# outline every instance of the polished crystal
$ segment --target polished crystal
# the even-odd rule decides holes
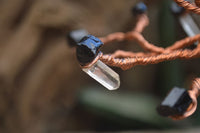
[[[97,81],[109,90],[115,90],[119,88],[120,84],[120,82],[119,75],[105,64],[99,60],[97,62],[90,67],[88,68],[83,68],[83,71],[87,73],[89,75],[94,79]]]
[[[182,88],[174,87],[169,93],[159,106],[157,108],[158,113],[163,116],[170,116],[181,115],[185,113],[185,112],[191,104],[192,102],[192,100],[187,90]]]
[[[179,17],[179,20],[183,28],[187,35],[191,37],[192,36],[196,36],[194,35],[200,34],[200,30],[196,23],[194,21],[192,17],[190,16],[192,15],[186,14],[182,15]]]

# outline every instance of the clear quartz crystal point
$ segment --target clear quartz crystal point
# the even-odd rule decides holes
[[[182,15],[179,17],[179,20],[183,28],[187,35],[191,37],[191,36],[195,36],[196,34],[200,34],[200,30],[196,23],[194,21],[192,17],[190,16],[192,15],[186,14]]]
[[[120,82],[119,75],[109,67],[105,64],[99,60],[97,62],[90,67],[88,68],[83,68],[82,70],[88,74],[90,76],[101,84],[109,90],[115,90],[119,88],[120,84]]]

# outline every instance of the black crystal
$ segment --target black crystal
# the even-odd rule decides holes
[[[186,89],[178,88],[179,87],[174,87],[170,92],[165,98],[162,102],[157,108],[158,113],[163,116],[171,116],[180,115],[184,114],[187,109],[192,102],[192,100],[189,95]]]
[[[86,35],[88,36],[83,37],[83,39],[78,43],[76,51],[76,55],[78,60],[80,64],[81,65],[83,66],[91,62],[95,59],[99,52],[99,49],[103,44],[99,38],[98,40],[98,38],[91,35]]]
[[[135,15],[142,14],[146,12],[147,10],[147,6],[142,2],[140,2],[134,6],[132,10],[132,13]]]
[[[87,31],[84,29],[77,29],[79,30],[74,30],[69,32],[67,35],[67,39],[69,46],[73,47],[77,46],[77,43],[85,36],[89,34],[88,31]]]
[[[175,15],[177,16],[182,15],[185,11],[185,9],[184,8],[179,6],[176,2],[172,2],[170,8],[171,12]]]

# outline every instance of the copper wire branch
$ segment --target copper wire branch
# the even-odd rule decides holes
[[[137,41],[140,46],[146,50],[152,52],[158,53],[162,53],[164,49],[160,47],[154,46],[156,45],[151,44],[143,37],[141,33],[144,29],[149,24],[149,20],[146,14],[142,14],[137,17],[137,22],[135,28],[131,31],[126,33],[118,32],[110,34],[108,36],[100,38],[101,41],[105,44],[107,44],[114,41],[132,40],[133,40]]]
[[[118,41],[128,40],[131,41],[136,41],[143,49],[147,51],[148,52],[142,52],[136,53],[119,50],[112,54],[105,55],[99,56],[99,59],[103,62],[111,66],[119,67],[125,70],[129,69],[136,65],[141,65],[156,64],[165,61],[177,59],[187,59],[196,58],[200,57],[200,48],[199,44],[194,50],[184,49],[184,48],[191,45],[195,42],[199,41],[200,39],[200,34],[197,35],[193,37],[188,37],[179,41],[175,42],[173,45],[166,48],[159,47],[154,45],[150,43],[144,38],[142,34],[141,34],[145,27],[149,24],[149,20],[145,13],[141,15],[139,15],[137,20],[138,20],[135,27],[132,31],[125,33],[120,32],[109,34],[108,36],[100,38],[105,45],[111,42]]]
[[[142,15],[137,16],[137,22],[135,28],[133,28],[133,30],[126,33],[120,32],[113,33],[108,35],[109,36],[101,37],[100,40],[106,45],[115,41],[122,41],[126,40],[131,41],[135,41],[146,51],[144,52],[138,52],[136,53],[129,51],[118,50],[112,54],[105,54],[107,55],[100,54],[97,58],[108,65],[121,68],[121,69],[126,70],[131,68],[135,66],[136,65],[141,65],[156,64],[165,61],[173,60],[178,59],[186,59],[199,58],[200,56],[200,44],[197,45],[196,48],[192,49],[187,49],[187,47],[195,43],[196,42],[200,42],[200,34],[198,34],[192,37],[187,37],[183,39],[176,42],[170,46],[165,48],[159,47],[147,41],[142,34],[142,33],[145,28],[149,24],[149,20],[146,14],[142,14]],[[180,116],[171,116],[171,118],[175,120],[179,120],[187,117],[193,114],[195,111],[197,107],[197,98],[200,94],[200,78],[196,78],[192,83],[191,90],[188,91],[189,94],[192,100],[192,103],[184,114]],[[200,10],[199,6],[200,4],[200,0],[195,1],[196,5],[183,0],[176,0],[174,1],[187,10],[188,10],[200,15]]]
[[[189,2],[184,0],[174,0],[179,6],[183,7],[188,11],[190,11],[199,15],[200,15],[200,0],[195,0],[195,4]]]
[[[195,4],[199,7],[200,7],[200,0],[195,0]]]

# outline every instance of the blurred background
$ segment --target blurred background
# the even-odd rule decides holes
[[[83,28],[87,30],[92,34],[96,36],[104,36],[110,33],[120,31],[126,32],[133,28],[136,18],[131,14],[131,10],[134,5],[141,0],[111,0],[107,1],[103,0],[0,0],[0,132],[5,133],[45,133],[84,132],[88,131],[92,133],[102,131],[107,132],[138,131],[147,131],[158,130],[158,132],[176,130],[198,130],[200,123],[200,112],[198,108],[196,113],[189,118],[179,121],[175,121],[158,115],[156,108],[172,87],[176,86],[180,87],[189,88],[192,79],[200,75],[200,64],[199,59],[184,61],[179,60],[161,63],[156,65],[138,66],[126,71],[122,71],[121,69],[113,68],[120,76],[121,80],[121,87],[116,91],[108,91],[83,72],[76,61],[75,53],[75,49],[70,47],[66,39],[66,34],[70,31],[76,29]],[[148,41],[159,46],[165,47],[187,36],[176,19],[170,12],[169,7],[171,0],[150,0],[144,1],[148,6],[148,15],[150,19],[150,24],[145,30],[143,34]],[[111,53],[118,49],[137,51],[143,50],[134,42],[128,42],[124,41],[119,43],[103,47],[102,51],[105,53]],[[200,22],[199,16],[193,15],[195,21]]]

